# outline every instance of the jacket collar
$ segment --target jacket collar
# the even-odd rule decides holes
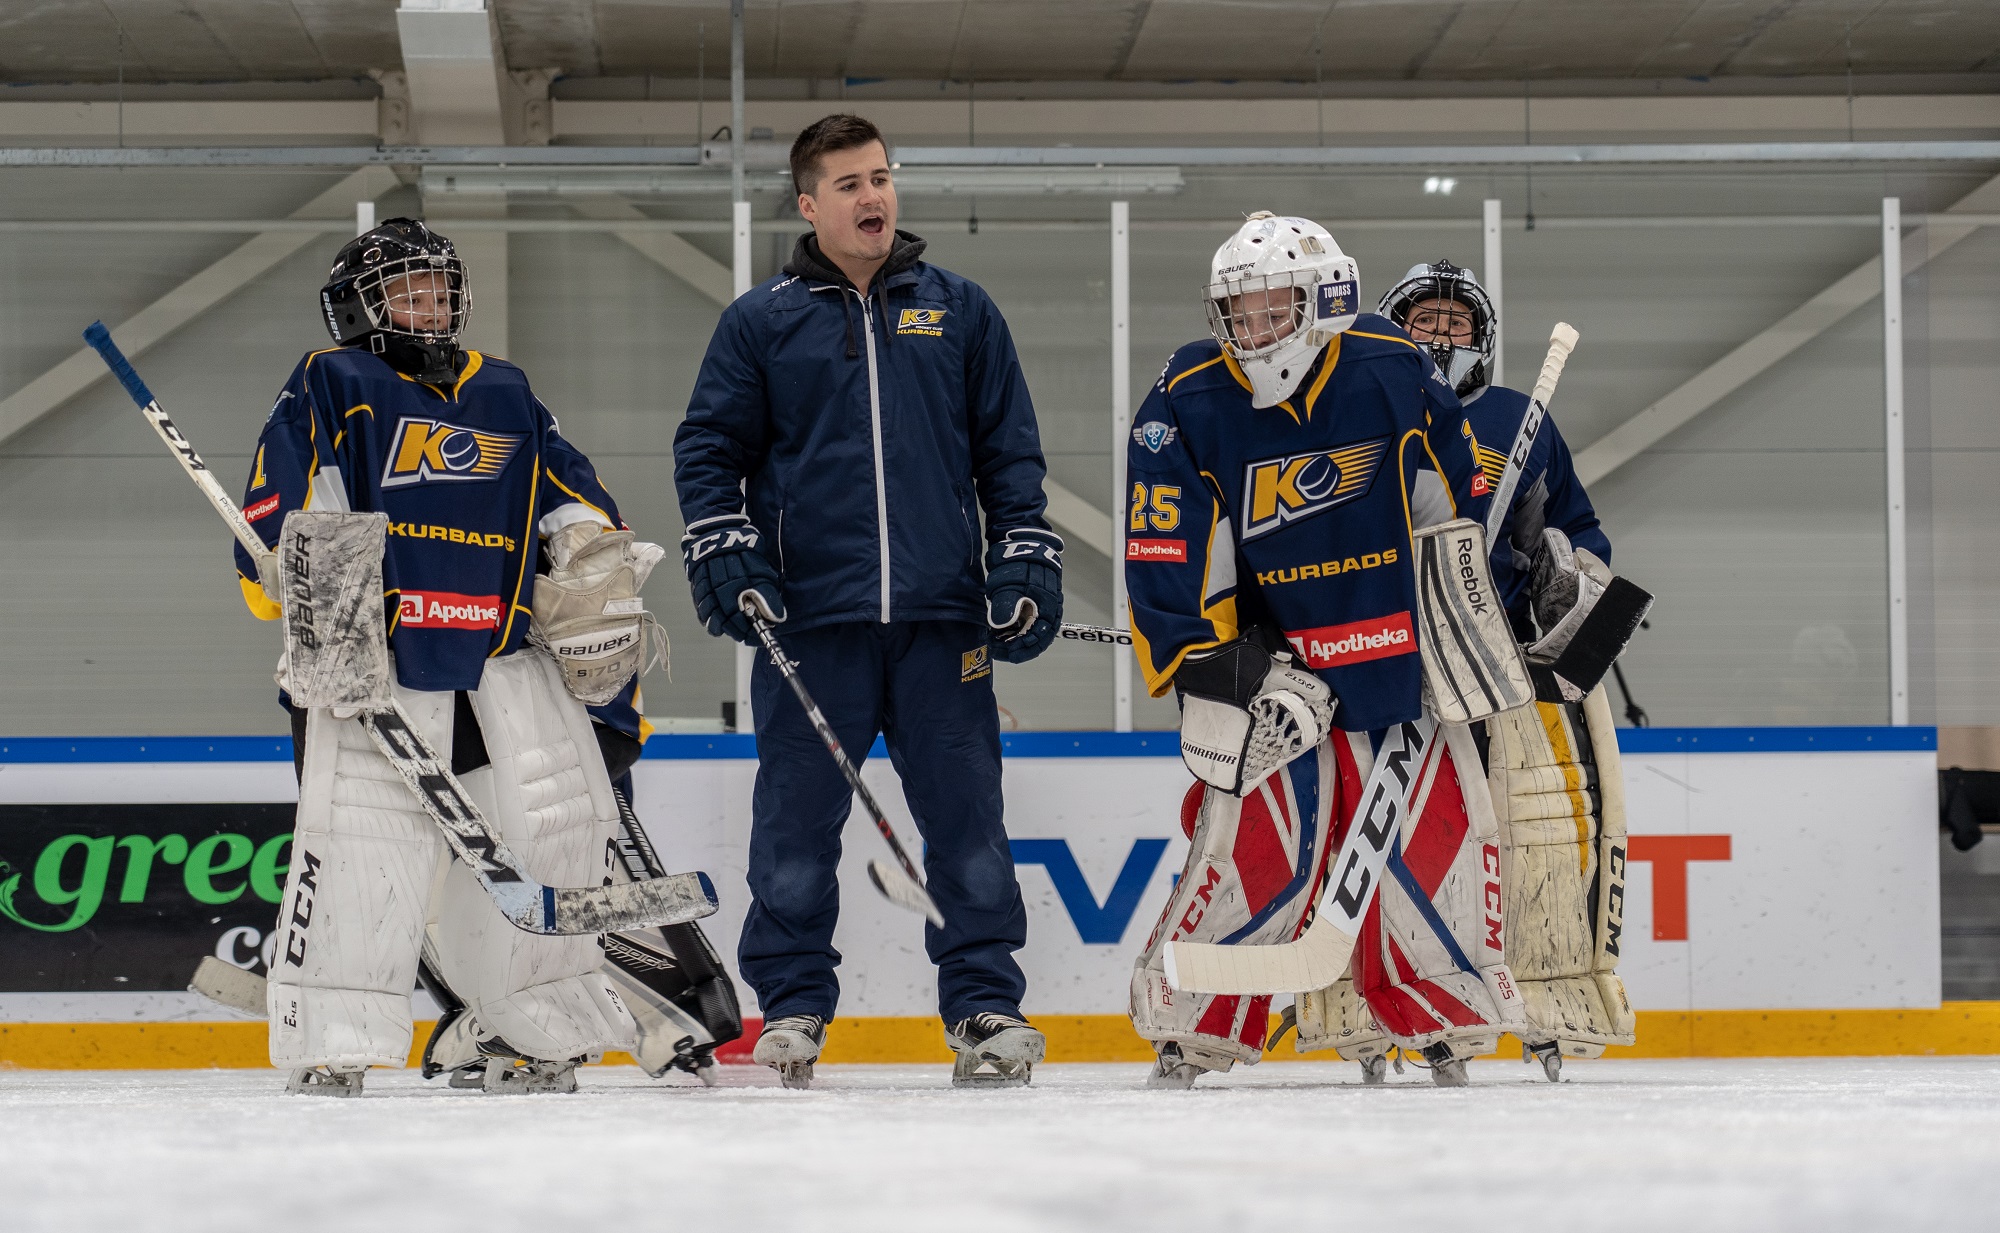
[[[850,289],[853,284],[842,271],[823,255],[814,232],[807,231],[798,238],[791,258],[783,268],[786,274]],[[879,285],[895,285],[914,280],[914,272],[928,243],[915,234],[899,229],[895,233],[890,256],[874,280]]]

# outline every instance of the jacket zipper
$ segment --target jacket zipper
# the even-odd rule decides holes
[[[889,624],[891,619],[891,598],[890,547],[887,522],[886,478],[884,460],[884,447],[875,338],[870,297],[857,293],[862,305],[866,341],[879,540],[881,624]]]

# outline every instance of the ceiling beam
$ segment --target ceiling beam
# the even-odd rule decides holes
[[[1612,473],[1881,294],[1882,267],[1877,254],[1656,401],[1576,453],[1575,464],[1579,479],[1588,487]],[[1977,214],[2000,208],[2000,177],[1995,177],[1930,221],[1917,235],[1924,241],[1903,255],[1906,279],[1935,257],[1974,233],[1978,226],[1940,221],[1952,214]]]
[[[324,231],[287,231],[258,234],[117,325],[113,331],[124,353],[135,358],[318,238]],[[98,354],[85,346],[0,401],[0,445],[8,441],[109,374]],[[395,176],[386,168],[369,167],[354,172],[292,213],[292,219],[352,219],[357,201],[375,199],[396,186]]]
[[[726,306],[733,298],[733,275],[731,269],[672,232],[657,230],[620,230],[612,233],[673,276],[693,288],[718,306]],[[610,196],[576,198],[570,202],[571,208],[584,217],[600,221],[650,221],[641,210],[621,198]]]

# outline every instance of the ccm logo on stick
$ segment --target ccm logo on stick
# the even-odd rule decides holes
[[[479,597],[452,593],[404,591],[399,599],[399,624],[428,628],[471,630],[495,630],[500,622],[500,598],[496,595]]]
[[[1131,561],[1169,561],[1185,563],[1188,559],[1186,540],[1162,539],[1127,539],[1126,560]]]
[[[1285,636],[1310,668],[1323,669],[1412,653],[1418,650],[1409,611],[1403,611],[1386,616],[1340,625],[1287,632]]]

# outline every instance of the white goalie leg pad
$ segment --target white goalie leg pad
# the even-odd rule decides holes
[[[1526,1023],[1520,992],[1506,962],[1498,824],[1487,794],[1476,744],[1465,725],[1441,724],[1448,749],[1405,820],[1375,902],[1356,945],[1352,974],[1376,1022],[1397,1046],[1413,1052],[1442,1045],[1457,1059],[1493,1050],[1501,1033]]]
[[[1270,995],[1216,995],[1173,989],[1165,978],[1162,949],[1173,940],[1262,944],[1295,940],[1324,873],[1340,791],[1340,767],[1333,742],[1358,740],[1365,757],[1367,738],[1337,733],[1241,797],[1200,783],[1191,790],[1183,815],[1192,812],[1192,844],[1185,869],[1134,968],[1128,1006],[1137,1034],[1156,1043],[1178,1042],[1185,1056],[1215,1070],[1259,1060],[1269,1029]]]
[[[557,667],[544,652],[532,649],[488,662],[473,702],[491,764],[462,777],[469,794],[535,879],[554,886],[599,885],[609,873],[610,841],[619,812],[586,711],[564,688]],[[440,974],[485,1029],[528,1058],[559,1061],[634,1045],[634,1021],[599,967],[603,957],[596,937],[531,936],[503,919],[470,871],[454,861],[439,893],[433,934]]]
[[[1626,833],[1622,775],[1608,698],[1601,684],[1580,704],[1541,702],[1497,718],[1489,723],[1489,788],[1502,830],[1502,882],[1507,918],[1507,957],[1523,994],[1528,1023],[1518,1034],[1530,1045],[1556,1044],[1566,1056],[1597,1056],[1607,1044],[1634,1044],[1635,1019],[1616,969],[1622,944]]]
[[[266,991],[272,1065],[282,1068],[405,1065],[411,1044],[411,1001],[433,873],[446,851],[435,825],[357,722],[317,708],[309,713],[291,866],[278,917],[279,938]],[[452,695],[395,688],[395,695],[424,736],[439,747],[450,748]]]

